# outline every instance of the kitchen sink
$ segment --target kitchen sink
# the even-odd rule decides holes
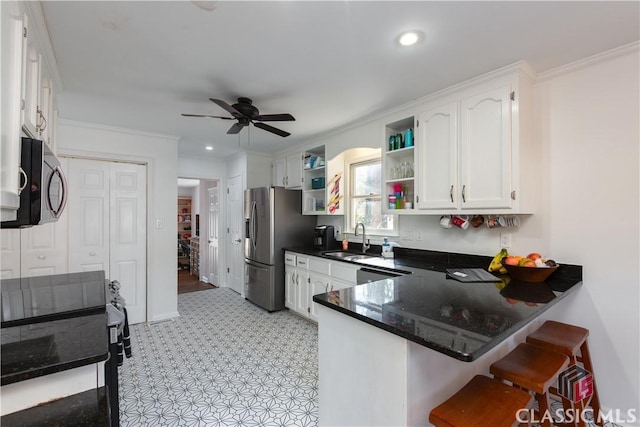
[[[357,254],[352,252],[340,251],[331,251],[329,252],[323,252],[323,255],[338,258],[347,261],[355,261],[359,260],[373,258],[377,257],[373,255],[361,254]]]

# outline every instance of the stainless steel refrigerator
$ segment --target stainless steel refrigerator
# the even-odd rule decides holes
[[[244,207],[245,217],[245,298],[269,311],[275,311],[284,309],[285,292],[284,287],[284,248],[312,246],[316,221],[316,216],[305,216],[301,214],[301,190],[289,190],[279,187],[261,187],[246,190]]]

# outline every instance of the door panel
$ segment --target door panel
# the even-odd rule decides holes
[[[109,221],[110,231],[109,235],[110,241],[109,263],[110,279],[119,281],[121,285],[120,293],[125,298],[130,322],[135,323],[146,321],[146,171],[145,166],[141,165],[118,163],[111,163],[110,168],[110,185],[109,198],[111,207]]]
[[[70,159],[68,169],[70,192],[68,206],[65,212],[69,212],[69,268],[71,272],[104,270],[107,278],[111,280],[117,280],[121,283],[120,293],[126,301],[130,324],[146,321],[146,196],[146,169],[144,165],[80,159]]]
[[[271,205],[273,195],[269,187],[261,187],[248,190],[245,193],[245,215],[249,220],[248,228],[249,234],[246,239],[245,254],[247,258],[263,264],[273,265],[273,255],[272,251],[273,243],[273,231],[272,226],[273,222]]]
[[[228,252],[227,262],[228,268],[227,279],[228,287],[242,295],[244,291],[244,261],[243,240],[244,226],[243,203],[242,175],[238,175],[230,178],[228,182],[227,215],[228,232],[227,234],[229,251]]]
[[[262,307],[272,307],[274,303],[274,293],[272,290],[274,285],[275,271],[275,267],[261,264],[245,262],[245,297],[256,304]]]
[[[110,278],[109,263],[109,163],[100,161],[79,159],[69,159],[68,166],[69,197],[68,206],[65,210],[69,217],[69,272],[105,270],[105,277]]]
[[[25,228],[20,231],[21,244],[20,273],[21,277],[30,277],[55,274],[63,274],[68,272],[67,264],[67,213],[65,210],[57,222],[42,224],[36,227]]]
[[[218,186],[208,189],[209,201],[208,224],[208,251],[207,255],[208,277],[209,283],[219,285],[219,217],[219,188]]]
[[[457,207],[458,200],[455,196],[457,176],[457,136],[456,132],[457,126],[457,103],[451,103],[422,114],[420,120],[421,144],[417,144],[418,156],[421,165],[418,180],[419,201],[418,207],[422,209],[432,209],[453,208]]]
[[[16,278],[20,276],[20,267],[21,263],[20,256],[20,229],[2,229],[0,232],[0,279],[5,279]]]
[[[464,199],[461,204],[461,208],[511,208],[512,202],[510,197],[511,187],[511,112],[510,87],[508,86],[464,99],[461,103],[461,182]]]

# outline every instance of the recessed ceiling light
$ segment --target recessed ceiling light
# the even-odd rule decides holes
[[[212,151],[213,149],[213,147],[211,146],[206,146],[206,148],[205,146],[206,150]]]
[[[422,34],[417,31],[410,31],[402,33],[399,37],[398,42],[403,46],[410,46],[415,44],[421,40],[421,35]]]

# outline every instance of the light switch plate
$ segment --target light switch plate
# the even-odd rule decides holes
[[[511,233],[501,233],[500,236],[500,246],[503,248],[510,248],[512,243],[512,237]]]

